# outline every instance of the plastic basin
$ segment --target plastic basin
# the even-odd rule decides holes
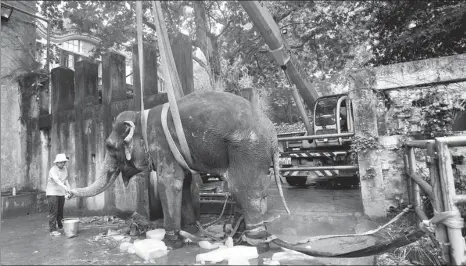
[[[64,232],[65,235],[69,237],[77,235],[78,231],[78,226],[80,222],[79,219],[75,218],[66,218],[62,220],[62,221]]]

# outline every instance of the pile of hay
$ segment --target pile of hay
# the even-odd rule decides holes
[[[134,212],[125,222],[129,229],[129,235],[132,236],[144,236],[147,231],[162,227],[163,225],[163,221],[162,220],[150,221],[145,217],[141,215],[136,212]]]

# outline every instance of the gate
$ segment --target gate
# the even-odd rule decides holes
[[[457,146],[466,146],[466,136],[457,136],[453,137],[440,137],[433,140],[412,140],[407,142],[404,158],[406,172],[408,177],[408,195],[410,204],[414,207],[417,218],[422,222],[418,226],[430,226],[435,233],[436,240],[440,243],[443,258],[448,264],[459,265],[465,263],[465,241],[462,235],[463,220],[457,207],[456,204],[466,202],[466,195],[457,195],[455,192],[455,186],[452,165],[452,160],[449,148]],[[431,184],[427,183],[416,171],[415,156],[414,149],[427,149],[426,163],[427,162]],[[434,211],[434,217],[427,217],[423,209],[421,202],[421,190],[431,200]],[[426,222],[430,219],[435,224],[436,217],[443,215],[448,215],[449,217],[435,227],[431,224]]]

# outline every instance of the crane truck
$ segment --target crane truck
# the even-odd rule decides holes
[[[263,1],[239,1],[268,46],[272,56],[294,86],[291,87],[291,91],[306,130],[301,132],[293,132],[277,135],[281,151],[280,160],[280,168],[281,174],[290,186],[301,186],[315,184],[321,186],[337,187],[342,185],[346,187],[359,185],[359,180],[356,167],[349,164],[351,160],[350,145],[353,134],[353,118],[350,98],[344,94],[325,96],[320,97],[318,92],[312,87],[299,63],[293,56],[286,41],[282,36],[279,28]],[[227,194],[228,189],[221,177],[204,173],[200,175],[203,182],[200,193],[201,203],[224,203],[224,208],[228,202],[235,202]],[[301,97],[309,108],[313,108],[313,120],[311,125],[304,106]],[[215,212],[216,210],[213,206],[207,209]]]
[[[287,77],[296,87],[292,86],[292,94],[305,127],[307,131],[301,132],[294,132],[278,135],[282,153],[280,158],[282,175],[286,178],[288,184],[294,186],[300,186],[308,184],[328,184],[332,186],[345,184],[353,186],[358,184],[357,167],[350,166],[351,158],[350,148],[353,132],[353,119],[351,102],[347,95],[343,94],[319,97],[319,93],[312,86],[306,78],[306,74],[292,54],[289,47],[273,17],[268,10],[264,1],[239,1],[268,46],[272,56],[285,73]],[[309,108],[313,108],[312,127],[309,121],[301,97]]]

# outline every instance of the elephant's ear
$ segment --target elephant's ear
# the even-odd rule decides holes
[[[132,140],[134,133],[135,128],[135,124],[131,121],[124,121],[125,125],[127,126],[127,130],[125,130],[126,137],[124,139],[125,154],[126,158],[128,161],[131,160],[132,146]]]

